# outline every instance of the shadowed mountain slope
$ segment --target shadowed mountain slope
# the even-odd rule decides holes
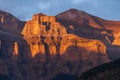
[[[82,79],[76,79],[79,80],[119,80],[120,78],[120,59],[118,59],[112,62],[101,65],[94,68],[90,70],[89,70],[82,75],[81,78]]]

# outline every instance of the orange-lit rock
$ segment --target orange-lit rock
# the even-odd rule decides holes
[[[67,33],[65,27],[58,22],[56,22],[56,18],[53,16],[49,16],[38,14],[35,15],[33,15],[32,20],[28,21],[25,25],[22,32],[21,33],[26,41],[28,41],[28,42],[30,45],[31,50],[32,54],[32,56],[34,56],[39,53],[44,53],[45,55],[45,51],[46,51],[44,46],[45,46],[43,42],[44,42],[48,45],[50,54],[53,55],[53,54],[56,55],[56,44],[61,41],[58,39],[63,38],[61,37]],[[39,43],[43,45],[41,45],[37,44]]]
[[[116,34],[114,34],[114,40],[112,44],[115,45],[116,45],[120,46],[120,33]]]
[[[18,56],[19,52],[19,47],[17,42],[14,42],[14,50],[13,54],[14,56]]]
[[[79,37],[71,34],[65,36],[64,37],[61,42],[60,53],[63,54],[64,54],[67,48],[71,46],[76,47],[82,47],[86,49],[87,49],[88,53],[91,53],[92,51],[98,53],[105,54],[106,56],[106,47],[102,42],[98,40],[94,40],[82,38]]]
[[[45,54],[44,44],[43,46],[42,42],[41,44],[39,44],[36,42],[37,43],[32,43],[31,42],[30,47],[32,54],[32,56],[36,56],[35,55],[40,53],[41,54]]]
[[[51,22],[49,23],[53,22],[56,22],[56,20],[55,16],[41,16],[40,19],[41,22]]]
[[[79,67],[83,67],[82,68],[80,71],[83,72],[93,67],[94,66],[107,62],[109,62],[109,60],[106,51],[106,47],[103,43],[103,42],[98,40],[85,38],[81,38],[80,36],[76,36],[75,34],[68,34],[66,28],[67,30],[66,26],[61,25],[60,23],[56,21],[55,17],[53,16],[39,15],[39,14],[33,16],[32,20],[28,21],[25,25],[22,32],[21,32],[24,38],[28,43],[30,47],[31,52],[35,62],[40,61],[47,62],[49,63],[43,66],[46,68],[47,68],[47,74],[46,72],[48,78],[53,76],[56,74],[63,72],[64,72],[65,69],[68,72],[66,73],[76,74],[78,70],[79,71]],[[74,30],[75,26],[71,25],[72,26],[69,26],[71,30]],[[56,64],[57,65],[53,66],[51,62],[56,62]],[[67,65],[71,65],[72,67],[72,68],[71,71]],[[41,68],[40,74],[44,73]],[[51,67],[55,67],[53,71],[50,70],[53,68]],[[57,61],[60,61],[58,62]],[[51,73],[52,72],[54,73]]]

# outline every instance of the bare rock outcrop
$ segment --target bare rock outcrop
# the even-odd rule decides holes
[[[22,35],[23,35],[25,40],[28,41],[29,44],[31,49],[32,55],[33,56],[34,56],[38,53],[42,53],[44,54],[46,50],[45,51],[45,47],[48,45],[49,47],[49,51],[51,55],[54,54],[52,55],[56,54],[56,46],[59,42],[60,38],[67,33],[65,27],[58,22],[56,22],[56,18],[54,16],[50,16],[42,15],[42,16],[39,14],[37,14],[33,16],[32,19],[33,20],[31,20],[26,23],[24,29],[23,27]]]
[[[39,69],[40,71],[38,72],[40,77],[38,78],[46,80],[51,78],[57,74],[59,73],[78,74],[80,75],[81,73],[93,67],[103,63],[109,62],[109,59],[106,52],[106,46],[103,42],[98,40],[85,38],[81,38],[80,36],[76,36],[75,34],[68,34],[66,26],[61,25],[60,23],[56,21],[56,17],[54,16],[47,16],[43,14],[35,14],[34,16],[33,14],[32,20],[27,21],[21,33],[22,34],[24,39],[26,40],[29,45],[31,51],[32,57],[34,60],[34,64],[35,69]],[[32,70],[27,70],[27,73],[32,72],[33,72],[35,76],[39,75],[37,74],[33,71],[34,69],[30,63],[29,65],[31,66],[28,68]],[[72,29],[75,27],[71,26],[71,30]],[[39,67],[38,63],[42,65]],[[25,65],[22,65],[25,67],[22,67],[26,69]],[[26,75],[29,76],[30,76],[30,74]],[[43,77],[44,76],[46,77]]]

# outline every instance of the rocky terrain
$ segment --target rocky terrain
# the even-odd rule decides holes
[[[52,78],[56,75],[62,73],[73,75],[77,75],[79,76],[84,72],[98,65],[109,62],[120,57],[119,44],[119,30],[120,22],[118,21],[113,21],[105,20],[95,16],[89,14],[83,11],[80,11],[75,9],[71,9],[67,11],[59,14],[55,16],[48,16],[44,14],[41,13],[33,15],[31,20],[24,22],[26,21],[21,21],[12,15],[6,12],[2,11],[0,11],[0,75],[4,75],[11,79],[12,80],[48,80]]]

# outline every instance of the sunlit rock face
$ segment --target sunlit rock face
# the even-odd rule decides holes
[[[14,42],[14,49],[13,54],[14,56],[18,56],[19,52],[19,47],[17,42]]]
[[[79,38],[81,37],[71,34],[69,34],[65,36],[64,37],[61,42],[61,46],[64,46],[62,47],[61,48],[61,54],[64,54],[64,50],[65,52],[67,48],[71,46],[74,46],[86,48],[88,51],[88,52],[92,51],[91,52],[93,51],[97,53],[101,53],[106,54],[106,47],[101,41],[97,40],[88,39],[84,38]]]
[[[101,42],[96,40],[91,40],[83,38],[78,37],[80,36],[76,36],[73,34],[68,34],[66,31],[66,30],[65,26],[62,25],[58,22],[56,22],[56,18],[53,16],[47,16],[43,14],[35,14],[34,16],[33,14],[32,20],[28,21],[25,25],[23,29],[22,34],[24,38],[28,43],[30,47],[32,55],[32,57],[34,57],[39,54],[44,55],[45,55],[44,57],[47,61],[47,58],[49,58],[53,56],[62,55],[64,55],[67,51],[68,48],[71,47],[75,46],[78,47],[84,48],[88,51],[84,53],[84,51],[83,50],[83,54],[88,53],[88,54],[92,54],[93,52],[96,53],[100,53],[106,56],[106,62],[108,58],[107,59],[106,49],[105,45]]]
[[[41,14],[37,14],[33,16],[32,19],[33,20],[28,21],[25,25],[23,29],[22,34],[23,35],[25,40],[27,40],[30,46],[33,58],[36,54],[40,53],[45,54],[45,47],[48,46],[48,49],[51,55],[56,55],[56,51],[57,53],[56,48],[57,47],[56,44],[57,46],[60,42],[60,40],[64,34],[65,36],[67,32],[66,31],[65,27],[58,22],[56,22],[56,18],[53,16],[48,16]]]
[[[29,45],[31,51],[32,57],[34,60],[35,68],[39,66],[38,64],[41,64],[40,70],[38,73],[41,75],[41,79],[45,79],[42,75],[43,75],[48,78],[46,80],[51,78],[55,75],[61,73],[76,74],[80,75],[82,71],[83,72],[95,66],[99,65],[103,63],[109,62],[109,59],[106,53],[106,48],[105,44],[101,41],[93,39],[83,38],[81,38],[81,37],[71,33],[68,34],[66,26],[61,25],[60,23],[56,21],[56,17],[54,16],[47,16],[43,14],[35,14],[34,16],[33,14],[32,20],[27,21],[21,33],[22,34],[24,39],[26,40]],[[23,65],[25,69],[27,69],[27,72],[31,72],[36,76],[38,76],[38,74],[34,73],[33,69],[30,65],[29,69],[31,70],[29,70],[24,66],[26,65]],[[71,24],[70,28],[74,30],[74,28]],[[35,77],[32,74],[31,79]],[[30,74],[27,74],[27,76],[30,76]]]
[[[112,44],[115,45],[116,45],[120,46],[120,33],[116,34],[114,34],[115,38],[114,36],[114,40]]]

